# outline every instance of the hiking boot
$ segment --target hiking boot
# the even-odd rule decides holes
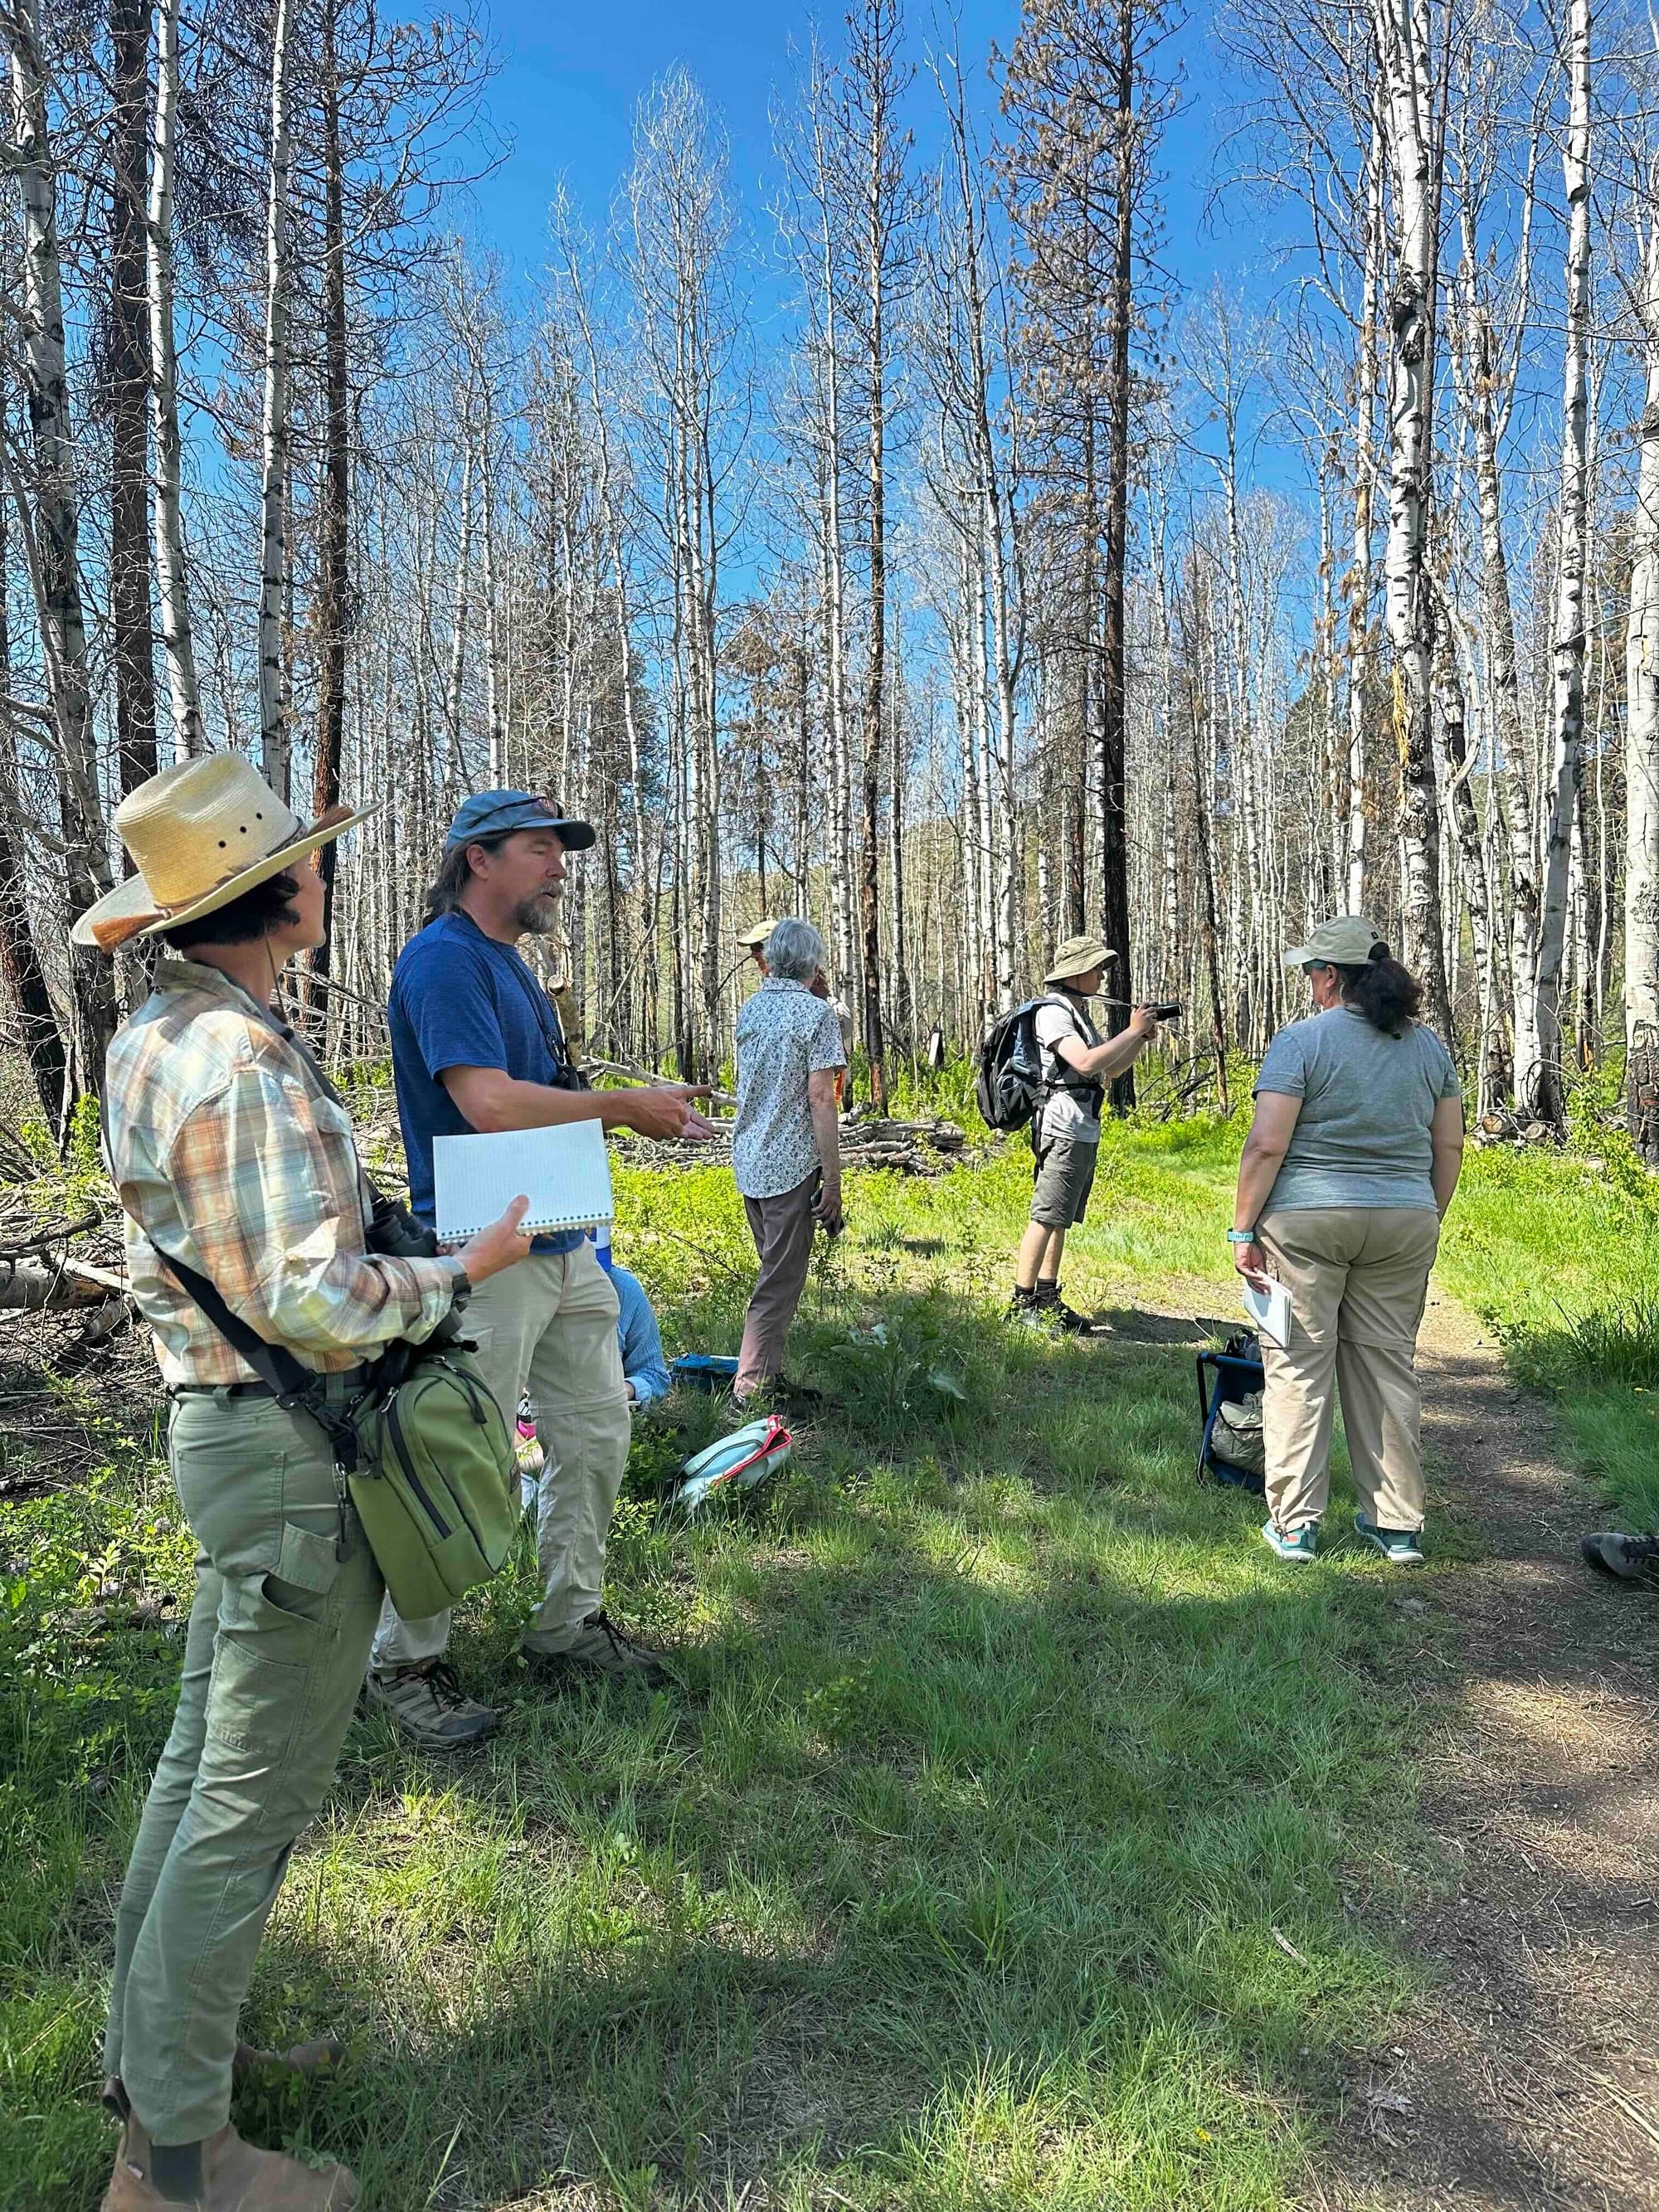
[[[1312,1561],[1317,1555],[1318,1522],[1307,1522],[1293,1532],[1283,1531],[1270,1519],[1262,1525],[1261,1534],[1264,1540],[1282,1559],[1298,1563]]]
[[[498,1713],[466,1696],[453,1668],[444,1660],[434,1659],[411,1666],[368,1674],[365,1686],[368,1700],[385,1711],[404,1735],[431,1749],[459,1749],[476,1744],[494,1733],[498,1724]]]
[[[131,2117],[125,2124],[112,2179],[101,2203],[102,2212],[346,2212],[357,2203],[357,2185],[348,2170],[335,2163],[317,2169],[245,2142],[229,2125],[199,2145],[199,2171],[191,2184],[196,2193],[181,2197],[163,2167],[169,2186],[165,2195],[151,2176],[157,2155],[139,2121]]]
[[[1006,1310],[1008,1318],[1028,1327],[1039,1325],[1042,1318],[1034,1291],[1029,1288],[1015,1285],[1009,1304]]]
[[[670,1686],[674,1677],[647,1647],[635,1641],[601,1609],[586,1618],[572,1644],[559,1653],[545,1653],[524,1647],[532,1679],[551,1687],[563,1686],[581,1676],[611,1680],[632,1680],[653,1689]]]
[[[1385,1528],[1371,1524],[1362,1513],[1356,1513],[1354,1522],[1356,1531],[1394,1565],[1422,1564],[1425,1557],[1420,1544],[1420,1532]]]
[[[1586,1534],[1581,1540],[1581,1554],[1586,1564],[1608,1577],[1659,1583],[1659,1540],[1651,1535],[1636,1536],[1615,1530]]]
[[[1069,1334],[1088,1334],[1092,1333],[1093,1321],[1065,1304],[1060,1294],[1058,1283],[1051,1286],[1039,1284],[1033,1293],[1033,1303],[1038,1315],[1052,1320],[1063,1333]]]

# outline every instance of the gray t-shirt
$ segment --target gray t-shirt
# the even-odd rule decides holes
[[[1461,1084],[1448,1050],[1431,1029],[1409,1022],[1399,1038],[1378,1029],[1352,1007],[1337,1007],[1287,1026],[1273,1039],[1259,1072],[1255,1092],[1297,1097],[1304,1102],[1281,1167],[1262,1212],[1337,1207],[1427,1208],[1436,1204],[1431,1178],[1431,1123],[1438,1101],[1460,1096]]]
[[[1055,1048],[1068,1039],[1091,1048],[1101,1040],[1080,997],[1067,994],[1061,1003],[1042,1003],[1032,1018],[1036,1037],[1044,1051],[1044,1073],[1057,1085],[1042,1105],[1041,1133],[1043,1143],[1062,1139],[1073,1143],[1098,1143],[1102,1129],[1097,1115],[1091,1110],[1097,1093],[1082,1087],[1084,1081],[1058,1056]]]

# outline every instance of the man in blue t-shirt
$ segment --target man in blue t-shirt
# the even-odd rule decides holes
[[[395,970],[389,1009],[394,1079],[416,1214],[434,1221],[433,1138],[444,1134],[532,1128],[590,1118],[661,1139],[713,1133],[690,1102],[707,1092],[677,1084],[594,1093],[573,1066],[552,1001],[515,948],[520,937],[554,927],[566,854],[592,847],[596,833],[541,799],[517,791],[487,791],[465,801],[447,834],[441,870],[426,900],[427,925],[404,947]],[[509,1425],[526,1389],[535,1402],[544,1460],[537,1516],[544,1600],[522,1642],[533,1676],[554,1683],[578,1673],[665,1682],[661,1664],[605,1616],[600,1601],[606,1534],[627,1458],[630,1423],[617,1341],[618,1298],[583,1231],[537,1236],[514,1295],[499,1295],[505,1274],[478,1288],[468,1306],[467,1333]],[[476,1741],[495,1728],[495,1713],[464,1695],[446,1661],[451,1617],[404,1622],[387,1600],[374,1645],[368,1692],[409,1735],[436,1747]]]

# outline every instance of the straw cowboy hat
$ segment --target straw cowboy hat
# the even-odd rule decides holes
[[[124,800],[115,812],[114,825],[137,872],[82,915],[70,932],[73,943],[110,951],[136,936],[150,937],[215,911],[380,810],[336,805],[307,827],[244,757],[234,752],[219,752],[191,758],[148,780]]]
[[[1056,950],[1052,965],[1043,979],[1045,986],[1064,982],[1116,959],[1118,955],[1098,937],[1085,935],[1065,939]]]

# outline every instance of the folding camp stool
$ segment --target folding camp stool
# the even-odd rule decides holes
[[[1200,1482],[1209,1479],[1227,1486],[1243,1487],[1261,1495],[1265,1490],[1263,1477],[1218,1458],[1212,1450],[1213,1432],[1223,1403],[1237,1403],[1265,1388],[1265,1373],[1258,1341],[1253,1334],[1243,1332],[1230,1337],[1220,1352],[1206,1349],[1197,1355],[1195,1366],[1201,1429],[1195,1479]]]

